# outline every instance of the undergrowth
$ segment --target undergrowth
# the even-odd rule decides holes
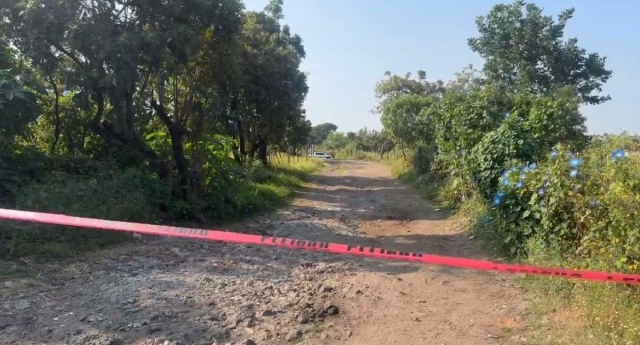
[[[268,169],[257,162],[248,163],[237,179],[230,174],[217,184],[216,193],[200,196],[198,204],[192,204],[175,197],[170,186],[140,169],[132,168],[120,170],[103,163],[97,163],[98,169],[79,172],[69,168],[51,169],[49,158],[31,156],[29,160],[19,156],[2,162],[14,165],[0,170],[0,178],[6,183],[8,179],[15,188],[4,194],[12,196],[10,201],[1,200],[6,204],[0,207],[9,207],[21,210],[47,212],[103,219],[149,223],[179,222],[197,206],[206,222],[221,222],[235,220],[285,204],[294,193],[294,189],[302,184],[309,173],[322,168],[323,162],[316,159],[293,158],[279,161],[273,159]],[[125,233],[0,220],[0,258],[13,259],[29,256],[48,257],[65,257],[82,251],[93,250],[131,239],[132,233]],[[28,172],[21,177],[12,175],[16,171]],[[45,173],[40,172],[39,167],[47,165]],[[92,166],[84,161],[81,166]]]
[[[366,158],[385,162],[393,166],[405,166],[404,171],[394,170],[395,176],[414,187],[424,196],[456,210],[456,217],[466,220],[478,239],[493,253],[516,262],[552,267],[574,268],[633,273],[639,273],[640,255],[639,213],[640,209],[640,157],[635,151],[636,144],[631,138],[624,135],[592,140],[586,149],[574,152],[560,146],[535,165],[518,165],[513,161],[514,171],[504,173],[500,179],[498,190],[485,199],[477,187],[470,187],[465,193],[461,193],[461,182],[450,175],[443,178],[432,173],[420,173],[404,162],[404,157],[390,155],[383,159],[371,154],[360,154]],[[533,338],[539,343],[562,344],[640,344],[640,288],[615,283],[593,282],[536,276],[518,276],[518,281],[528,290],[529,308],[532,314]]]

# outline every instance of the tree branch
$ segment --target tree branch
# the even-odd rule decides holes
[[[79,67],[84,68],[84,64],[81,62],[79,58],[72,54],[58,43],[54,42],[49,39],[44,40],[51,45],[71,59],[76,63]]]
[[[103,116],[105,107],[104,103],[105,103],[104,95],[102,91],[96,91],[97,106],[97,110],[90,124],[90,127],[92,131],[101,136],[108,139],[112,139],[132,147],[146,159],[150,161],[154,168],[160,167],[161,163],[157,154],[143,142],[135,138],[131,138],[115,131],[107,121],[101,121]],[[163,175],[160,172],[159,175]]]
[[[174,124],[173,120],[172,120],[166,112],[163,106],[158,104],[155,99],[151,99],[151,106],[156,113],[160,118],[163,123],[168,127],[172,127]]]
[[[55,95],[54,106],[55,125],[54,134],[54,139],[51,145],[50,149],[50,153],[54,153],[56,149],[61,131],[60,115],[59,102],[59,92],[57,88],[57,84],[56,84],[51,72],[48,68],[47,71],[47,76],[50,83],[53,89]]]

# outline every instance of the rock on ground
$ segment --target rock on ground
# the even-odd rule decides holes
[[[83,344],[106,345],[134,344],[159,345],[198,344],[324,344],[424,344],[435,343],[458,344],[493,344],[501,341],[486,334],[499,336],[503,319],[512,318],[511,326],[521,324],[522,305],[518,290],[511,287],[508,279],[498,279],[495,275],[300,250],[283,249],[140,235],[136,241],[67,260],[51,261],[34,259],[0,263],[0,272],[12,272],[0,282],[0,344]],[[413,190],[392,179],[386,167],[373,163],[350,161],[335,161],[313,179],[313,185],[300,189],[296,201],[287,209],[230,226],[230,230],[320,241],[382,246],[396,250],[426,252],[450,255],[477,256],[482,254],[453,223],[418,197]]]

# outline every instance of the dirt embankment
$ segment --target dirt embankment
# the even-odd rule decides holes
[[[505,275],[305,251],[246,246],[168,238],[143,237],[137,241],[72,260],[52,262],[24,261],[0,264],[0,270],[15,272],[2,278],[0,286],[0,344],[203,344],[428,344],[503,344],[526,343],[522,326],[524,304],[520,292]],[[386,166],[374,163],[355,161],[327,162],[327,168],[313,177],[313,183],[299,191],[297,200],[288,209],[234,225],[227,228],[248,232],[264,230],[275,236],[380,246],[396,250],[470,257],[484,257],[477,245],[447,218],[447,214],[431,207],[410,188],[392,179]]]

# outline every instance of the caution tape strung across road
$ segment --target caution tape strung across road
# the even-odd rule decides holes
[[[483,260],[418,253],[396,251],[375,247],[303,240],[254,235],[222,231],[135,223],[86,218],[56,214],[0,209],[0,219],[4,219],[87,228],[140,233],[155,235],[190,238],[244,244],[250,244],[313,250],[339,254],[346,254],[440,265],[469,269],[552,276],[587,280],[606,281],[628,284],[640,284],[640,275],[619,273],[555,268],[526,265],[499,263]]]

